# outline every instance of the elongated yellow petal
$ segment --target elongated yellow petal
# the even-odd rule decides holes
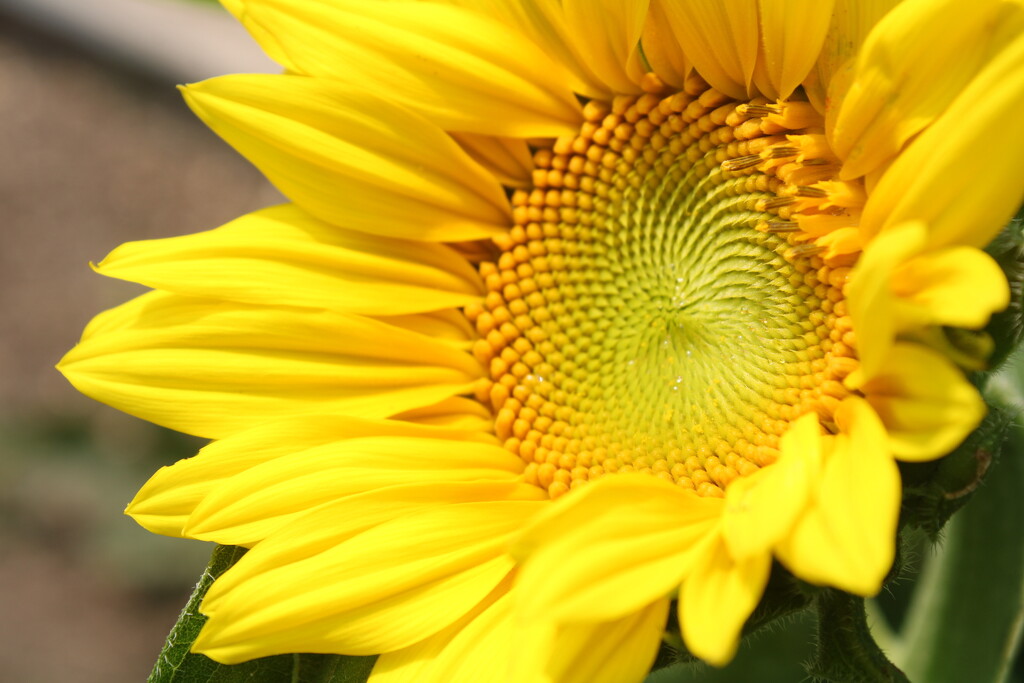
[[[472,343],[476,338],[475,332],[461,313],[453,308],[444,310],[403,315],[373,316],[378,320],[428,337],[436,341],[448,343],[451,347],[469,351]]]
[[[647,12],[649,0],[563,0],[562,5],[569,34],[577,51],[598,77],[613,92],[620,94],[641,93],[638,83],[643,74],[634,57],[639,43]]]
[[[474,162],[448,135],[418,115],[382,99],[329,80],[286,75],[246,75],[217,78],[183,88],[185,99],[199,117],[261,170],[290,199],[316,217],[342,227],[394,237],[433,241],[456,241],[486,237],[502,232],[510,221],[508,203],[498,182],[484,169]]]
[[[334,415],[308,415],[257,426],[209,444],[195,456],[161,468],[144,484],[125,511],[141,525],[152,532],[181,537],[185,525],[198,504],[213,490],[237,474],[275,458],[346,439],[373,436],[396,436],[471,441],[485,444],[494,442],[494,438],[479,430],[447,429],[394,420],[373,420]]]
[[[511,187],[526,187],[530,185],[533,166],[531,153],[524,139],[489,136],[470,133],[452,133],[452,136],[469,155],[472,159],[489,171],[503,185]]]
[[[697,71],[710,85],[733,98],[746,99],[758,56],[760,28],[756,0],[664,0],[663,6],[673,32]]]
[[[291,519],[288,523],[280,526],[259,542],[265,551],[254,556],[253,564],[248,565],[248,574],[272,571],[282,563],[285,557],[290,564],[312,558],[363,532],[400,517],[437,507],[463,503],[481,503],[509,500],[544,500],[543,493],[536,487],[513,480],[490,480],[456,481],[454,477],[452,481],[427,481],[385,486],[325,503]],[[225,579],[222,587],[225,592],[231,590],[239,576],[232,575]],[[209,607],[215,608],[216,600],[211,600]]]
[[[889,454],[886,433],[879,418],[863,399],[849,398],[838,408],[836,416],[842,434],[835,438],[816,489],[816,505],[804,514],[790,537],[779,548],[779,556],[793,573],[809,582],[833,586],[860,595],[869,596],[878,593],[894,559],[896,526],[901,500],[899,470]]]
[[[819,110],[826,112],[827,131],[829,120],[834,114],[833,107],[826,106],[826,93],[833,104],[842,102],[850,80],[845,73],[852,71],[852,61],[858,53],[866,37],[875,23],[901,0],[835,0],[830,25],[823,44],[816,68],[804,86],[810,100]]]
[[[580,121],[580,109],[571,92],[564,69],[513,28],[483,14],[448,5],[422,2],[364,2],[360,0],[243,0],[236,15],[272,56],[285,55],[284,65],[299,73],[339,80],[358,90],[377,92],[392,101],[419,112],[445,129],[517,137],[554,136],[573,132]]]
[[[960,93],[984,63],[1024,30],[1024,11],[1000,0],[983,0],[966,4],[959,0],[906,0],[883,18],[869,35],[858,58],[852,82],[836,118],[831,140],[834,151],[845,161],[840,176],[846,180],[865,175],[894,157],[906,142],[936,119]]]
[[[363,314],[394,315],[457,307],[482,297],[482,283],[466,260],[442,245],[377,237],[328,225],[289,204],[250,213],[214,230],[181,237],[127,243],[117,248],[96,267],[103,274],[186,295],[222,298],[248,303],[313,307]]]
[[[899,471],[889,452],[887,436],[881,420],[867,402],[857,397],[845,399],[836,412],[836,421],[840,431],[823,476],[821,492],[817,502],[836,540],[846,547],[844,556],[856,558],[849,571],[859,571],[861,581],[874,593],[879,590],[894,558],[896,528],[901,499],[901,488]]]
[[[829,27],[833,9],[833,0],[803,0],[780,2],[776,0],[758,0],[765,74],[768,82],[755,81],[759,91],[772,99],[788,98],[807,76],[817,61]]]
[[[643,52],[652,70],[665,82],[677,88],[682,88],[692,66],[682,47],[676,38],[664,7],[665,0],[651,0],[647,17],[642,35]]]
[[[857,386],[881,418],[889,435],[889,448],[898,459],[910,461],[931,460],[949,453],[979,424],[986,411],[985,404],[978,392],[945,357],[920,345],[908,343],[897,343],[891,350],[877,375],[865,382],[859,377],[851,376],[852,383]]]
[[[544,503],[528,502],[494,502],[446,505],[423,510],[386,522],[317,554],[293,561],[287,550],[279,550],[271,539],[256,546],[212,586],[200,609],[210,617],[193,648],[225,664],[283,652],[307,651],[364,654],[387,652],[411,645],[454,623],[485,599],[510,572],[513,562],[503,551],[508,536]],[[265,554],[277,554],[279,560],[274,570],[251,570]],[[302,523],[300,519],[286,534],[293,537],[302,533]]]
[[[515,680],[556,681],[560,683],[621,683],[642,681],[648,673],[658,651],[671,602],[668,598],[661,598],[614,621],[593,623],[587,622],[562,625],[551,631],[541,631],[536,634],[547,642],[536,642],[526,637],[521,638],[525,649],[517,663]],[[522,627],[529,631],[538,631],[535,624],[527,623]]]
[[[858,342],[858,354],[863,375],[869,378],[878,372],[894,342],[898,331],[897,305],[892,290],[892,275],[899,265],[924,249],[927,239],[925,226],[919,222],[905,224],[883,235],[868,245],[851,275],[847,288],[847,300],[855,331],[859,331]]]
[[[516,592],[505,585],[508,581],[501,584],[473,610],[453,625],[422,641],[402,650],[382,654],[376,662],[371,677],[372,683],[478,683],[496,678],[500,680],[512,669],[520,654],[520,649],[513,640],[512,615]]]
[[[379,488],[425,482],[440,484],[447,482],[482,481],[515,482],[523,467],[522,461],[501,447],[476,443],[423,438],[379,436],[344,440],[296,451],[253,466],[223,482],[197,505],[184,530],[188,536],[229,545],[246,545],[265,537],[291,520],[318,505]]]
[[[423,425],[442,427],[485,435],[486,441],[491,442],[495,438],[491,433],[493,426],[493,416],[489,410],[480,403],[472,399],[464,397],[450,397],[438,403],[401,412],[391,416],[396,420],[408,421]]]
[[[812,486],[819,473],[822,455],[821,430],[816,414],[809,413],[794,421],[780,440],[780,457],[776,462],[752,474],[733,481],[726,490],[726,509],[723,518],[723,536],[731,556],[738,560],[745,560],[755,556],[770,553],[772,547],[788,533],[809,502]]]
[[[723,508],[721,499],[697,497],[652,476],[623,474],[593,482],[552,506],[518,537],[512,553],[525,560],[518,584],[523,590],[520,607],[526,617],[558,622],[577,621],[611,621],[633,613],[673,590],[686,574],[710,529],[716,524]]]
[[[935,248],[957,244],[980,247],[986,245],[1010,218],[1024,198],[1024,129],[1016,123],[1024,106],[1024,33],[1020,33],[974,77],[943,114],[909,144],[879,180],[864,210],[861,228],[869,238],[883,229],[914,219],[924,220],[928,226],[930,247]]]
[[[154,292],[98,316],[86,329],[81,343],[67,354],[58,367],[81,392],[131,414],[185,432],[216,439],[270,420],[330,411],[360,417],[383,417],[416,407],[429,405],[466,390],[483,372],[472,357],[447,344],[401,328],[365,318],[320,310],[263,307]]]
[[[879,370],[897,335],[932,325],[944,325],[976,329],[983,327],[992,313],[1002,310],[1009,302],[1009,289],[1004,274],[992,258],[975,247],[955,247],[923,252],[927,247],[927,229],[923,223],[915,222],[896,226],[885,231],[869,244],[853,273],[848,288],[848,302],[855,329],[861,331],[859,348],[862,376],[871,377]]]
[[[864,246],[863,235],[857,227],[846,227],[837,229],[817,239],[816,243],[820,246],[826,247],[825,258],[831,258],[844,255],[855,254],[863,250]]]
[[[557,63],[568,70],[568,81],[573,91],[590,98],[607,99],[613,94],[594,72],[591,67],[577,50],[569,30],[561,0],[448,0],[454,4],[463,6],[493,17],[506,24],[514,27],[538,46]]]
[[[1005,309],[1009,302],[1009,288],[1005,276],[999,266],[988,254],[974,247],[954,247],[921,255],[898,267],[893,274],[891,286],[895,295],[911,310],[906,314],[926,323],[974,329],[985,327],[992,313]]]
[[[756,555],[745,561],[737,562],[730,555],[724,543],[719,540],[707,548],[683,585],[679,599],[679,619],[683,638],[690,652],[712,665],[723,666],[731,660],[738,646],[742,627],[760,600],[770,572],[771,554]]]

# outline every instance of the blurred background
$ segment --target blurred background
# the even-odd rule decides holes
[[[0,529],[0,668],[4,680],[22,683],[145,681],[166,636],[209,557],[210,546],[149,535],[120,512],[155,468],[193,454],[201,442],[150,425],[80,396],[53,368],[92,316],[141,292],[143,288],[95,275],[89,268],[121,242],[183,234],[216,227],[242,213],[279,201],[279,197],[260,175],[190,114],[173,86],[223,73],[277,70],[219,5],[193,0],[0,0]]]

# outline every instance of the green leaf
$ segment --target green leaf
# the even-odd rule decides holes
[[[1024,623],[1024,494],[1024,429],[1017,426],[984,484],[969,504],[951,520],[942,549],[926,566],[908,614],[902,647],[904,669],[913,681],[932,683],[1000,683],[1008,679]]]
[[[315,654],[294,654],[266,657],[235,665],[220,664],[203,655],[188,651],[207,618],[199,613],[199,605],[213,581],[227,570],[245,553],[245,549],[231,546],[216,546],[210,562],[172,630],[147,683],[366,683],[376,657],[363,657]]]

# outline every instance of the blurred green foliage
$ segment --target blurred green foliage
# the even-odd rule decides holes
[[[194,454],[203,442],[99,407],[95,419],[41,415],[29,420],[0,422],[0,536],[9,555],[24,547],[41,547],[95,573],[113,578],[128,590],[158,593],[181,590],[194,582],[209,556],[210,545],[157,536],[145,531],[122,513],[124,508],[141,484],[158,468]]]

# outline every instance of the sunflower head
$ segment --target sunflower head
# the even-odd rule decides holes
[[[795,417],[812,411],[834,429],[834,409],[850,393],[841,382],[858,367],[855,336],[843,292],[855,254],[827,254],[799,224],[803,218],[853,221],[864,201],[858,186],[835,180],[839,166],[819,131],[824,121],[808,102],[734,101],[692,76],[685,91],[671,92],[651,74],[644,84],[659,92],[586,104],[581,132],[535,153],[531,188],[512,193],[514,228],[494,241],[501,255],[478,266],[489,291],[482,303],[465,309],[480,337],[473,354],[489,368],[490,380],[479,388],[478,396],[494,410],[496,435],[527,462],[526,477],[556,497],[572,487],[614,472],[646,471],[704,495],[719,496],[730,481],[778,459],[778,440]]]
[[[994,342],[983,328],[1010,301],[1004,265],[983,251],[1024,197],[1024,137],[1011,118],[1024,107],[1024,8],[1018,0],[877,2],[650,0],[483,1],[234,0],[225,3],[287,73],[222,77],[182,89],[195,113],[262,171],[290,200],[203,234],[121,246],[98,266],[100,273],[141,282],[158,290],[98,317],[60,367],[79,389],[134,415],[215,440],[195,457],[157,472],[127,512],[152,531],[251,548],[212,588],[200,607],[209,618],[193,648],[227,664],[279,653],[379,654],[372,681],[639,681],[654,660],[673,605],[686,648],[712,665],[728,663],[772,573],[831,588],[813,599],[823,619],[855,625],[847,644],[869,642],[860,597],[878,593],[893,563],[902,496],[900,463],[932,462],[955,450],[983,419],[987,406],[965,373],[984,370]],[[875,652],[835,661],[877,661]]]

